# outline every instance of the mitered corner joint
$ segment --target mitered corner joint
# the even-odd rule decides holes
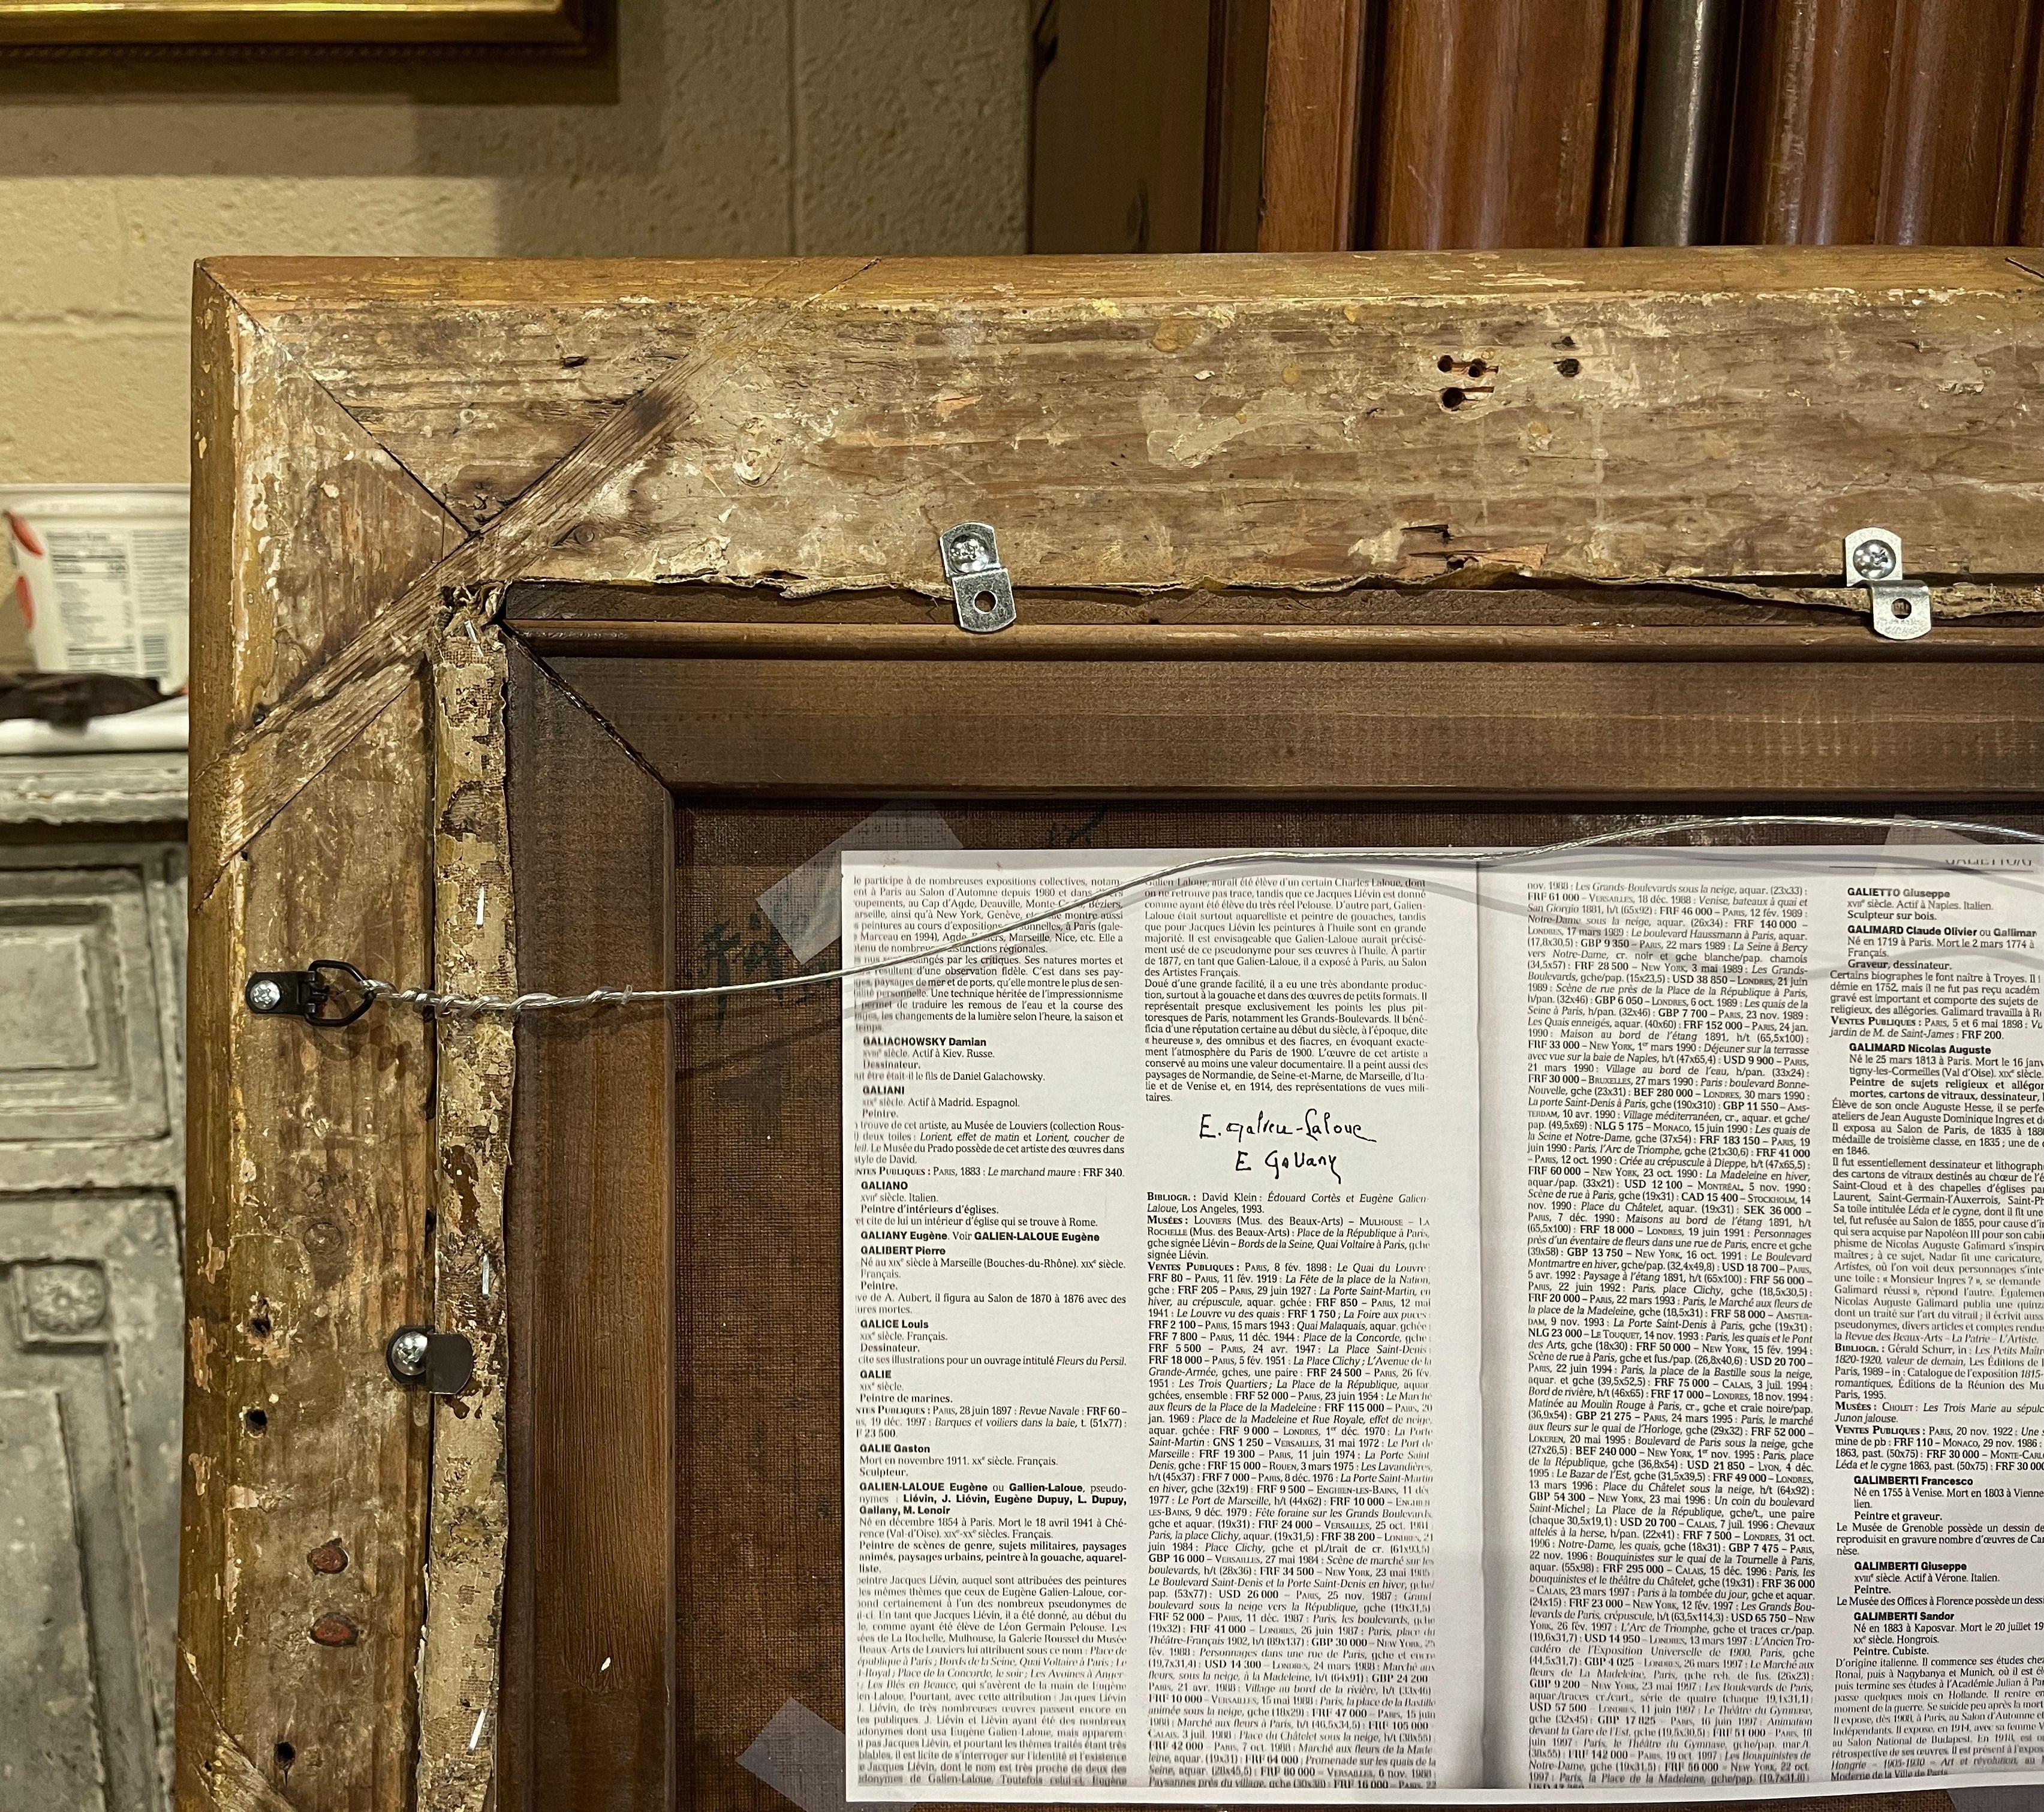
[[[1932,623],[1931,593],[1926,583],[1904,580],[1901,539],[1895,532],[1874,526],[1854,531],[1844,538],[1843,576],[1847,585],[1862,586],[1869,594],[1873,628],[1881,636],[1904,641],[1927,635]]]

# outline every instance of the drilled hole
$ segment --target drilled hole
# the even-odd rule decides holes
[[[1556,362],[1555,367],[1558,373],[1565,377],[1573,378],[1579,374],[1581,368],[1580,361],[1573,358],[1566,358]]]
[[[1443,355],[1437,361],[1437,369],[1443,373],[1450,372],[1456,368],[1456,363],[1452,356]]]
[[[1473,379],[1481,378],[1489,368],[1484,359],[1478,358],[1471,361],[1467,368],[1468,375]]]
[[[294,1745],[287,1741],[280,1741],[275,1745],[274,1755],[278,1765],[286,1769],[295,1761],[296,1753]]]
[[[1441,405],[1445,409],[1452,410],[1459,409],[1467,400],[1467,393],[1459,387],[1450,387],[1443,390],[1440,394]]]
[[[244,1411],[244,1425],[252,1434],[260,1435],[267,1430],[267,1418],[266,1411],[259,1407],[252,1407]]]
[[[258,1315],[252,1317],[248,1323],[248,1328],[251,1334],[259,1338],[267,1337],[272,1331],[272,1323],[267,1315]]]

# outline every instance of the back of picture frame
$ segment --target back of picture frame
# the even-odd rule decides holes
[[[872,803],[906,795],[984,805],[988,835],[1062,835],[1091,810],[1207,807],[1366,813],[1371,836],[1457,842],[1704,804],[1831,809],[1956,805],[2030,823],[2044,793],[2044,528],[2034,406],[2044,282],[2001,253],[1865,250],[1196,259],[662,262],[214,261],[195,280],[191,1173],[178,1777],[181,1805],[317,1808],[774,1802],[734,1766],[735,1712],[709,1778],[686,1607],[752,1588],[740,1530],[691,1548],[679,1514],[694,1376],[682,1199],[729,1142],[685,1023],[659,1015],[526,1027],[385,1003],[339,1031],[247,1010],[246,977],[335,958],[396,985],[490,994],[714,978],[715,931],[767,858],[812,854]],[[981,637],[957,628],[937,537],[961,522],[990,524],[1018,601],[1017,627]],[[1845,582],[1844,537],[1890,530],[1934,616],[1919,639],[1877,635],[1867,587]],[[463,1332],[478,1361],[466,1390],[440,1398],[393,1376],[386,1342],[419,1325]],[[807,1513],[829,1514],[835,1453],[809,1456]],[[747,922],[725,952],[791,962]]]

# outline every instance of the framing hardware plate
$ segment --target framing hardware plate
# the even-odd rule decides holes
[[[401,1384],[423,1388],[436,1395],[457,1395],[468,1386],[474,1372],[474,1352],[467,1335],[407,1325],[394,1330],[386,1344],[386,1365],[393,1378]]]
[[[338,1027],[352,1024],[367,1012],[377,998],[363,976],[352,964],[336,959],[318,959],[301,970],[251,973],[244,984],[244,1000],[251,1012],[262,1016],[295,1016],[319,1027]],[[352,985],[352,998],[336,1000],[328,975],[345,976]]]
[[[940,535],[939,544],[946,577],[951,581],[959,628],[972,633],[991,633],[1009,627],[1016,620],[1016,610],[1009,575],[1001,562],[993,529],[986,523],[970,522],[956,525]]]
[[[1903,579],[1902,543],[1898,535],[1883,528],[1870,527],[1852,532],[1844,539],[1843,570],[1846,584],[1864,587],[1870,598],[1872,624],[1877,634],[1891,639],[1914,639],[1928,634],[1932,624],[1931,594],[1927,584]]]

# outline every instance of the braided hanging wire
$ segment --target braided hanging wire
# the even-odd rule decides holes
[[[1795,827],[1928,830],[2020,843],[2044,843],[2044,834],[1959,820],[1841,814],[1758,813],[1672,819],[1507,852],[1438,850],[1402,854],[1330,849],[1262,849],[1224,852],[1167,866],[1112,884],[1058,905],[947,943],[863,964],[757,981],[666,989],[600,988],[570,996],[535,991],[509,996],[442,993],[365,977],[363,988],[371,1000],[415,1007],[428,1014],[450,1016],[509,1016],[587,1008],[663,1004],[841,983],[951,955],[1022,931],[1162,881],[1230,868],[1277,863],[1381,865],[1470,868],[1523,864],[1666,835],[1742,828]]]

